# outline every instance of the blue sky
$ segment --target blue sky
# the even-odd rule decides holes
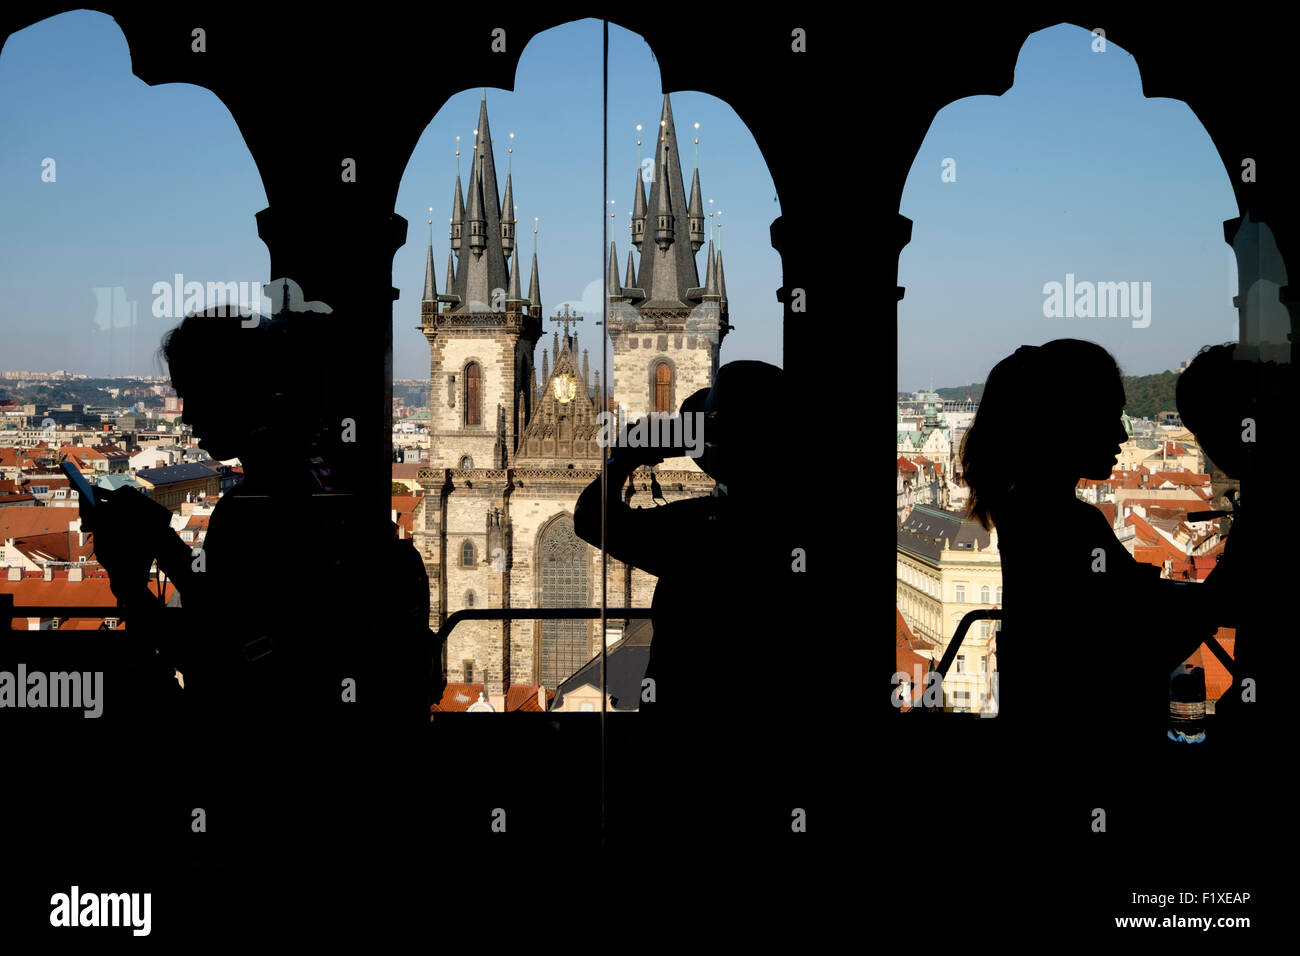
[[[1013,87],[1000,96],[973,96],[952,103],[937,113],[910,171],[899,211],[914,222],[911,242],[901,252],[898,283],[908,290],[899,305],[898,385],[903,391],[983,381],[992,365],[1019,346],[1062,337],[1089,338],[1113,352],[1125,374],[1146,374],[1174,368],[1204,345],[1237,339],[1235,260],[1223,237],[1223,221],[1239,215],[1226,170],[1202,124],[1186,104],[1169,98],[1143,98],[1138,61],[1108,40],[1104,53],[1093,53],[1090,32],[1074,26],[1060,25],[1031,35],[1020,51]],[[1143,329],[1122,318],[1045,318],[1043,284],[1066,281],[1067,272],[1084,282],[1151,282],[1151,323]],[[956,182],[941,182],[941,163],[956,160]]]
[[[0,315],[0,367],[99,374],[158,374],[154,354],[161,336],[177,320],[152,316],[153,285],[181,272],[187,280],[259,282],[269,278],[269,254],[256,233],[254,214],[268,205],[257,171],[229,112],[211,92],[185,83],[148,87],[130,73],[127,45],[111,17],[83,10],[52,18],[11,36],[0,55]],[[489,117],[502,189],[509,132],[514,132],[514,187],[526,281],[534,217],[538,217],[541,296],[548,316],[567,303],[597,317],[607,249],[601,242],[601,217],[609,207],[621,264],[626,262],[628,221],[637,166],[636,125],[656,126],[662,101],[660,74],[648,47],[635,34],[610,26],[610,185],[601,189],[601,23],[586,19],[547,32],[530,41],[519,64],[515,93],[488,88]],[[770,245],[769,225],[781,211],[769,173],[748,130],[729,107],[712,96],[682,90],[671,97],[680,141],[688,144],[698,121],[703,195],[720,212],[733,329],[723,345],[723,359],[781,360],[780,259]],[[455,135],[462,136],[462,170],[466,172],[481,91],[477,87],[453,96],[426,129],[408,163],[395,211],[409,221],[407,242],[394,257],[394,376],[426,379],[429,349],[417,326],[430,214],[440,289],[448,251],[447,226],[456,172]],[[590,317],[580,328],[580,341],[597,363],[597,328]],[[54,159],[55,182],[42,182],[43,160]],[[688,171],[695,157],[681,156]]]

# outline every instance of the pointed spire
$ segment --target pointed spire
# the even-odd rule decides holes
[[[434,264],[432,242],[430,241],[427,252],[426,269],[426,273],[423,296],[423,301],[428,302],[433,302],[437,300],[437,296],[434,272]]]
[[[588,386],[590,382],[590,378],[588,356],[588,350],[584,348],[582,354],[582,379],[584,387]]]
[[[706,256],[707,260],[705,289],[704,298],[720,298],[717,280],[715,251],[712,238],[710,239]]]
[[[550,379],[549,362],[549,353],[543,348],[542,377],[542,387],[545,388]]]
[[[626,275],[624,286],[625,288],[635,288],[635,275],[633,257],[633,252],[629,248]]]
[[[528,300],[534,314],[541,315],[541,308],[539,286],[538,263],[536,250],[534,249],[532,260],[532,268],[530,282]]]
[[[697,253],[704,240],[704,218],[698,168],[695,168],[688,210],[688,215],[690,239],[693,253]]]
[[[716,271],[718,290],[721,299],[725,302],[727,298],[721,248],[717,252],[717,260]]]
[[[557,328],[553,335],[553,347],[552,352],[554,360],[558,363],[559,353],[559,332]]]
[[[500,226],[502,246],[507,259],[515,248],[515,231],[516,221],[514,217],[514,206],[512,184],[512,174],[508,172]]]
[[[524,302],[521,291],[519,275],[518,252],[516,248],[511,266],[511,272],[509,288],[507,295],[507,302],[520,303]]]
[[[454,202],[449,235],[451,240],[451,249],[458,254],[461,248],[465,214],[465,209],[462,197],[462,188],[461,179],[458,172],[456,182]]]
[[[621,285],[618,274],[618,266],[615,246],[615,242],[611,240],[610,247],[610,256],[607,276],[608,290],[608,297],[612,300],[621,298]]]
[[[455,284],[454,263],[454,253],[450,251],[447,265],[447,269],[445,285],[445,290],[450,295]]]
[[[647,212],[647,207],[643,174],[639,166],[637,170],[633,212],[632,213],[632,243],[640,250],[643,241]]]
[[[537,376],[537,370],[536,366],[532,366],[530,372],[532,384],[532,390],[535,397],[539,395],[541,386],[538,381]]]
[[[654,221],[655,245],[642,247],[636,288],[644,290],[647,298],[639,303],[638,309],[687,308],[687,292],[700,286],[698,267],[688,239],[688,211],[677,147],[670,100],[665,95],[658,139],[656,143],[654,177],[649,190],[649,208]]]
[[[597,369],[594,373],[594,387],[593,402],[599,411],[602,400],[603,402],[600,380],[600,371]]]

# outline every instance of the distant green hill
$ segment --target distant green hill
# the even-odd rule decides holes
[[[1175,393],[1178,376],[1173,371],[1166,370],[1160,373],[1143,376],[1123,376],[1123,382],[1127,400],[1126,410],[1130,418],[1154,418],[1160,411],[1176,411]]]
[[[1177,375],[1171,371],[1167,370],[1160,373],[1142,376],[1123,376],[1123,383],[1127,399],[1126,410],[1130,418],[1154,418],[1159,412],[1176,410],[1175,394]],[[961,386],[934,389],[945,401],[962,401],[969,397],[978,402],[983,395],[984,382]],[[910,398],[910,393],[898,393],[901,399]]]

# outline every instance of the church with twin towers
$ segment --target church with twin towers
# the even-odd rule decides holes
[[[424,498],[413,536],[429,572],[432,628],[461,608],[600,607],[600,552],[574,536],[573,509],[580,492],[600,476],[602,412],[615,410],[630,423],[651,412],[677,413],[684,399],[713,383],[729,321],[721,255],[707,239],[698,168],[686,193],[669,96],[665,96],[651,173],[637,167],[627,263],[622,271],[616,242],[611,242],[607,269],[608,333],[613,355],[612,382],[602,383],[577,335],[579,317],[566,309],[545,319],[535,242],[525,287],[510,173],[499,193],[485,91],[480,106],[467,190],[456,175],[444,281],[439,292],[433,244],[428,248],[420,327],[430,346],[429,457],[417,474]],[[442,669],[449,685],[478,685],[497,711],[539,684],[553,692],[600,652],[599,621],[462,621],[444,644]],[[650,607],[656,578],[609,557],[607,606]],[[673,458],[654,469],[665,500],[713,494],[715,483],[688,458]],[[608,625],[611,652],[620,640],[644,640],[650,622],[626,622],[611,615]],[[647,470],[635,475],[631,507],[654,507]],[[596,325],[593,350],[598,365],[603,342]],[[538,370],[533,357],[551,325]],[[704,280],[697,256],[705,247]]]

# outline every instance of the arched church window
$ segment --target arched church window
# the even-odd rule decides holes
[[[481,408],[481,367],[476,363],[472,363],[467,366],[465,373],[465,425],[482,425]]]
[[[653,411],[671,413],[673,409],[671,404],[672,368],[667,362],[661,362],[656,366],[654,378],[654,392]]]
[[[469,456],[463,456],[460,462],[460,469],[472,469],[473,467],[472,458]]]
[[[473,567],[475,563],[475,549],[472,541],[467,540],[463,542],[461,550],[461,567]]]
[[[574,535],[572,518],[565,515],[553,521],[543,532],[538,548],[538,570],[540,582],[539,606],[543,608],[587,607],[590,603],[589,582],[589,547]],[[581,620],[541,621],[540,682],[548,688],[555,688],[585,664],[590,656],[588,623]]]

